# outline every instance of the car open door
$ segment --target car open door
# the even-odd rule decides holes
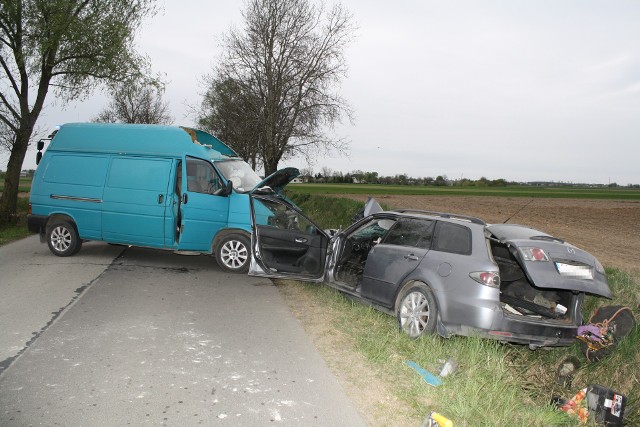
[[[253,193],[251,197],[252,223],[252,257],[249,270],[249,275],[275,278],[288,278],[319,282],[324,280],[328,245],[330,240],[327,234],[287,201],[273,194],[259,194]]]

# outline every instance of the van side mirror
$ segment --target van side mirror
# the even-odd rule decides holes
[[[212,194],[216,195],[225,196],[225,197],[230,195],[232,191],[233,187],[233,184],[231,180],[228,180],[225,186],[217,190]]]
[[[37,150],[40,151],[44,148],[44,141],[45,140],[41,139],[37,142]]]
[[[36,155],[36,164],[37,166],[40,162],[42,158],[42,152],[40,151],[38,151]]]

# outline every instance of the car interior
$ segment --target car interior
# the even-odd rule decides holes
[[[500,291],[501,289],[500,300],[505,311],[514,315],[562,321],[572,321],[573,317],[572,309],[576,296],[570,291],[541,288],[531,283],[517,260],[506,245],[491,239],[490,245],[493,256],[499,267],[501,280]]]

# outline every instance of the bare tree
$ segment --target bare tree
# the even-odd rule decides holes
[[[119,84],[112,90],[112,99],[109,104],[93,121],[107,123],[168,124],[172,123],[174,119],[170,116],[168,103],[162,101],[162,96],[163,90],[154,85],[140,81],[138,82],[127,82]]]
[[[260,143],[261,139],[259,113],[260,104],[259,99],[255,99],[252,94],[244,90],[241,84],[230,78],[207,76],[206,81],[208,88],[203,98],[201,109],[197,111],[197,122],[200,128],[215,135],[229,145],[238,155],[251,164],[254,169],[261,164]]]
[[[244,25],[243,30],[231,29],[223,39],[225,53],[217,70],[220,81],[230,79],[238,85],[245,100],[255,103],[250,110],[251,115],[245,117],[249,126],[258,125],[261,160],[267,175],[275,171],[280,160],[299,154],[310,155],[322,150],[329,151],[345,151],[349,145],[345,140],[327,135],[327,131],[346,116],[351,121],[351,110],[347,103],[335,90],[346,72],[345,48],[352,39],[355,28],[350,14],[337,4],[327,11],[321,6],[314,5],[308,0],[249,0],[243,13]]]
[[[134,45],[134,35],[143,18],[154,13],[154,0],[0,0],[0,121],[9,128],[13,140],[5,178],[4,190],[0,200],[0,223],[10,220],[16,211],[20,170],[37,121],[50,88],[55,90],[60,99],[66,101],[78,98],[86,94],[102,81],[123,81],[134,76],[141,76],[148,66],[148,61],[136,53]]]

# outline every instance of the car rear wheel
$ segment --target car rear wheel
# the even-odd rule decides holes
[[[226,236],[218,242],[215,252],[217,263],[225,271],[233,273],[244,273],[248,271],[250,259],[249,245],[250,246],[249,240],[245,235],[233,233]]]
[[[46,238],[50,251],[57,256],[64,257],[73,255],[79,251],[82,245],[82,242],[79,238],[75,228],[69,221],[63,220],[55,220],[46,226]]]
[[[437,308],[434,296],[429,287],[423,284],[416,284],[408,289],[401,298],[397,308],[397,317],[400,329],[413,339],[417,338],[423,334],[430,334],[435,331],[437,312]]]

